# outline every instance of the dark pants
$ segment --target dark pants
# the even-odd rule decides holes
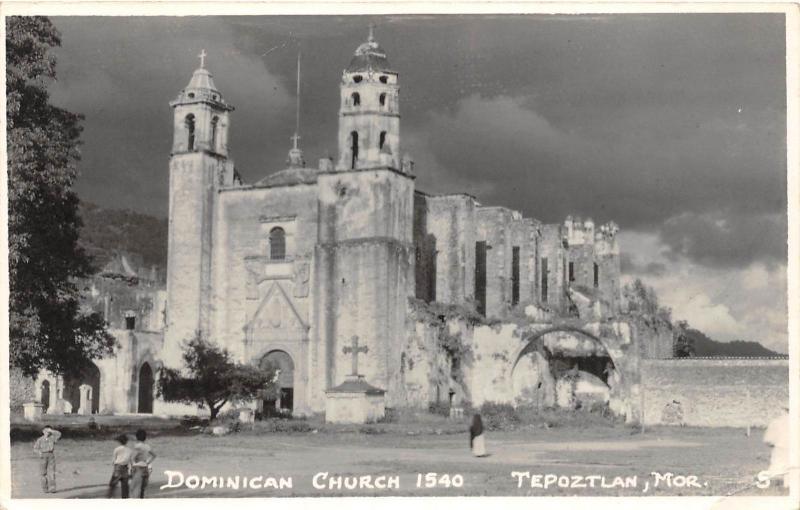
[[[56,468],[55,460],[55,456],[53,452],[45,452],[40,454],[40,470],[41,484],[43,492],[55,492],[56,490],[55,472]]]
[[[144,498],[145,489],[148,483],[149,473],[147,466],[133,466],[132,477],[132,490],[134,498]]]
[[[114,464],[113,471],[109,484],[108,497],[111,498],[115,489],[117,484],[121,484],[121,497],[126,500],[129,496],[129,474],[128,465],[120,465]]]

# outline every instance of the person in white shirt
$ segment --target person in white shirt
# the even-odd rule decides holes
[[[133,468],[132,475],[133,498],[144,498],[145,489],[148,483],[152,463],[156,457],[149,445],[145,443],[146,437],[146,431],[140,428],[136,433],[137,442],[133,448],[132,464]]]
[[[770,477],[782,482],[784,487],[789,487],[790,472],[789,453],[790,429],[790,419],[788,408],[784,407],[783,413],[770,422],[764,434],[763,441],[772,447],[770,465],[767,471]]]
[[[121,484],[121,497],[126,500],[129,496],[129,467],[132,461],[133,451],[127,446],[128,438],[127,434],[121,434],[116,439],[120,444],[113,450],[112,461],[113,470],[111,479],[109,483],[108,498],[112,497],[117,484]]]

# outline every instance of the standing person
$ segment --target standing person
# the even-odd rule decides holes
[[[479,413],[475,413],[472,420],[472,424],[470,428],[470,445],[474,456],[479,457],[487,456],[485,445],[484,431],[481,417]]]
[[[151,469],[151,464],[157,456],[152,451],[149,444],[145,444],[146,438],[146,431],[140,428],[135,434],[137,441],[133,448],[132,463],[133,468],[132,477],[133,498],[144,498],[145,490],[149,480],[149,476]]]
[[[112,463],[113,469],[108,491],[108,498],[113,497],[113,492],[117,484],[121,483],[121,498],[126,499],[129,497],[129,466],[132,459],[133,451],[127,446],[128,438],[127,434],[120,434],[116,439],[120,444],[114,449],[112,457]]]
[[[788,488],[790,479],[789,472],[791,468],[790,463],[789,449],[790,435],[790,417],[788,407],[784,407],[782,414],[777,417],[770,422],[764,434],[763,441],[771,447],[771,452],[770,465],[767,471],[772,479],[773,477],[780,484]]]
[[[61,433],[46,424],[42,431],[42,436],[35,441],[34,446],[34,451],[40,456],[40,468],[41,484],[43,492],[48,493],[56,493],[56,482],[55,473],[56,469],[54,449],[56,442],[61,438]]]

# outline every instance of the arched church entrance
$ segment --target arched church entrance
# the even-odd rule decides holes
[[[277,382],[280,389],[277,398],[271,397],[263,400],[263,416],[267,417],[291,414],[294,403],[294,363],[291,357],[287,352],[280,350],[272,350],[261,358],[260,367],[263,369],[270,367],[277,370]]]
[[[533,334],[525,339],[526,344],[515,359],[512,370],[512,380],[517,401],[522,403],[548,407],[553,406],[576,408],[608,403],[613,390],[617,389],[621,381],[621,375],[603,342],[592,334],[577,328],[561,327],[544,330]]]
[[[87,362],[77,371],[70,375],[65,376],[63,398],[71,403],[72,413],[78,413],[82,411],[81,403],[81,396],[82,388],[87,386],[91,388],[90,398],[86,403],[89,407],[87,414],[94,414],[99,412],[100,392],[100,369],[92,362]]]
[[[150,367],[149,363],[146,362],[140,367],[138,381],[138,402],[137,413],[152,414],[153,410],[153,401],[154,379],[152,368]]]
[[[47,413],[50,405],[50,383],[48,380],[44,380],[41,385],[41,399],[40,403],[44,406],[43,407],[42,413]]]

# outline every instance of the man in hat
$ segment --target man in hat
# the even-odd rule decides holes
[[[46,493],[56,493],[56,488],[55,473],[56,469],[54,449],[55,443],[62,437],[60,432],[47,425],[42,429],[42,436],[35,441],[34,446],[34,451],[39,455],[40,461],[40,471],[42,490]]]

